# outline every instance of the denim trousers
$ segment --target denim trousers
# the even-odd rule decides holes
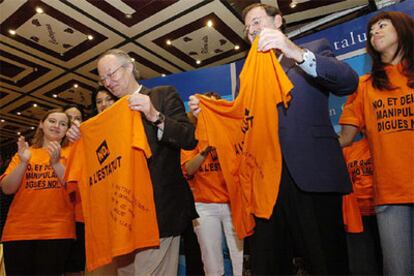
[[[377,220],[383,256],[384,274],[387,275],[414,275],[414,204],[397,204],[395,205],[381,205],[376,207]]]

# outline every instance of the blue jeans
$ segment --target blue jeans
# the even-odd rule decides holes
[[[414,204],[401,204],[399,205],[383,205],[375,207],[383,255],[384,275],[414,275]]]

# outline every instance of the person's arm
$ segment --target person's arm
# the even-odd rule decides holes
[[[185,163],[185,169],[187,174],[191,176],[192,175],[193,175],[198,171],[200,167],[203,163],[208,154],[213,148],[214,147],[208,146],[203,150],[196,155],[190,160]]]
[[[59,143],[55,141],[54,142],[50,142],[47,148],[47,150],[50,156],[50,164],[55,172],[60,183],[64,184],[65,182],[64,178],[65,174],[65,167],[64,165],[60,163],[61,151],[61,147]]]
[[[8,174],[1,180],[0,185],[4,193],[9,195],[16,193],[20,186],[27,168],[27,166],[31,157],[31,153],[29,149],[29,146],[24,137],[20,136],[18,140],[18,156],[21,162]]]
[[[288,58],[293,59],[296,63],[305,73],[314,78],[315,82],[336,95],[347,95],[355,91],[358,85],[358,75],[349,65],[336,59],[332,48],[327,40],[323,39],[308,45],[309,46],[314,46],[317,48],[311,50],[307,49],[305,44],[303,48],[292,41],[283,33],[279,30],[264,28],[260,34],[258,46],[258,51],[267,51],[273,49],[279,50]]]
[[[341,147],[345,147],[351,145],[354,139],[359,132],[359,131],[358,127],[351,125],[342,125],[341,127],[341,131],[338,138],[339,142]]]

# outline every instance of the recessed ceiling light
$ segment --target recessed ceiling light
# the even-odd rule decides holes
[[[10,28],[9,32],[11,35],[15,35],[16,33],[16,31],[11,29]]]
[[[167,45],[171,45],[172,44],[171,40],[167,40],[166,43]]]
[[[293,0],[290,4],[289,3],[290,8],[295,8],[297,4],[296,1]]]
[[[75,83],[73,86],[74,88],[78,88],[78,84]]]
[[[21,115],[21,112],[18,112],[15,114],[20,115]]]
[[[36,128],[33,126],[31,126],[30,129],[33,130]]]
[[[125,14],[125,17],[129,19],[132,18],[132,14]]]
[[[0,120],[3,124],[5,121],[4,119],[3,119]]]
[[[135,58],[131,58],[131,61],[134,62],[135,62]]]
[[[87,36],[88,40],[93,40],[95,38],[91,35],[89,35]]]
[[[200,60],[196,60],[196,64],[201,64],[201,61]]]
[[[212,27],[213,25],[213,21],[212,20],[208,20],[206,25],[208,26],[206,27]]]
[[[56,94],[51,95],[55,98],[57,98],[59,96]]]
[[[165,74],[161,74],[162,77],[165,77],[167,75]]]
[[[20,130],[18,133],[17,131],[17,135],[21,135],[21,134]]]
[[[35,102],[33,105],[33,107],[37,107],[38,106]]]
[[[38,14],[42,14],[44,11],[42,8],[38,7],[35,9]]]
[[[239,50],[240,48],[240,46],[239,45],[235,45],[234,48],[235,50]]]

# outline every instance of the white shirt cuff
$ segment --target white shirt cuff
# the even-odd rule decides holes
[[[305,52],[303,56],[303,61],[301,64],[297,64],[302,70],[313,77],[317,77],[316,64],[316,58],[314,53],[304,48]]]

